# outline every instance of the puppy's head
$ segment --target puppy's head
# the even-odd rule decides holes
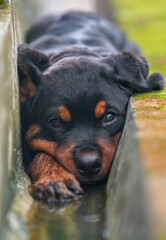
[[[126,113],[126,109],[130,96],[136,93],[162,89],[164,82],[164,78],[160,73],[155,73],[148,77],[148,65],[146,59],[127,53],[123,53],[106,57],[94,56],[90,53],[79,56],[78,52],[70,54],[64,54],[63,57],[55,56],[51,59],[39,52],[24,46],[20,46],[18,53],[18,65],[20,85],[20,99],[22,107],[22,113],[26,127],[26,140],[33,151],[42,151],[47,153],[54,157],[63,167],[76,176],[77,179],[83,182],[94,182],[103,179],[108,175],[124,125]],[[26,126],[26,119],[28,122]]]

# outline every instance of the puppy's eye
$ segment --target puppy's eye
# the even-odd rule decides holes
[[[53,127],[58,127],[60,124],[60,119],[56,118],[51,120],[50,121]]]
[[[107,112],[104,116],[102,120],[102,126],[106,126],[110,124],[114,121],[115,121],[115,120],[117,116],[115,113],[111,112]]]

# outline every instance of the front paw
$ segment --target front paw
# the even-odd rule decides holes
[[[31,190],[30,190],[33,197],[35,199],[42,202],[47,203],[62,203],[67,202],[73,199],[76,199],[83,194],[83,191],[79,183],[76,179],[70,179],[61,181],[52,180],[42,183],[44,182],[39,180],[39,181],[31,186]]]

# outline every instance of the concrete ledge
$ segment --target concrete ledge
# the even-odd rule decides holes
[[[125,125],[122,136],[120,140],[119,144],[114,161],[110,174],[108,181],[107,188],[106,220],[106,228],[110,235],[110,239],[119,240],[133,240],[131,239],[140,240],[146,240],[150,239],[150,232],[149,228],[145,193],[144,186],[144,178],[143,171],[141,163],[141,159],[138,148],[138,140],[136,134],[136,127],[131,102],[128,107],[128,111]]]
[[[16,62],[16,33],[14,17],[14,11],[13,0],[10,4],[5,2],[4,4],[0,5],[0,107],[1,111],[0,118],[0,178],[0,227],[6,213],[9,202],[9,197],[11,194],[11,184],[9,184],[12,176],[13,171],[13,167],[16,162],[16,154],[18,154],[19,137],[18,118],[18,110],[19,112],[18,103],[17,73]]]

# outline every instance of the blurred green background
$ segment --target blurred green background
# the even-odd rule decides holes
[[[166,1],[164,0],[116,0],[114,2],[116,9],[116,18],[118,23],[122,28],[127,33],[129,38],[133,40],[141,46],[142,51],[142,55],[147,58],[150,64],[150,72],[159,71],[166,75]],[[166,89],[160,93],[156,93],[157,96],[161,98],[166,98]]]

